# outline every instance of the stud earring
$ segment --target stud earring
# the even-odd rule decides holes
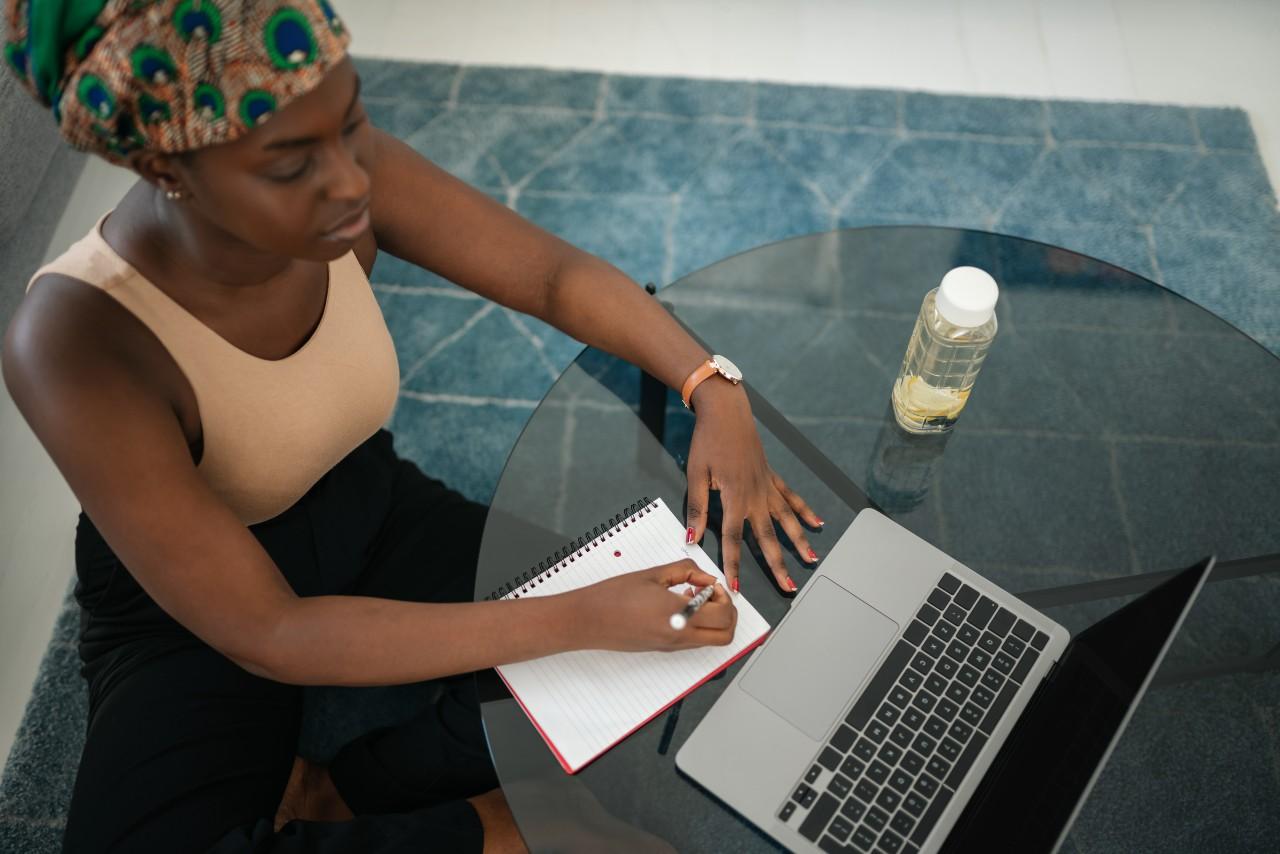
[[[165,190],[165,196],[168,200],[175,201],[183,199],[185,194],[180,190]]]

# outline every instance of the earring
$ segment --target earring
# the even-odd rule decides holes
[[[185,194],[180,190],[165,190],[165,196],[168,200],[175,201],[183,199]]]

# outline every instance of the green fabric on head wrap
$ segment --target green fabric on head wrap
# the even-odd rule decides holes
[[[28,72],[38,96],[48,106],[60,99],[65,59],[68,53],[90,29],[106,4],[106,0],[29,0],[26,51]]]

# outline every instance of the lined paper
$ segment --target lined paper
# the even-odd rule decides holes
[[[739,612],[733,642],[725,647],[704,647],[673,652],[574,651],[495,668],[567,772],[573,774],[756,645],[769,630],[769,625],[741,594],[731,597]],[[685,528],[660,497],[554,566],[537,580],[504,596],[509,599],[558,594],[620,575],[688,558],[724,585],[723,573],[698,545],[684,546]]]

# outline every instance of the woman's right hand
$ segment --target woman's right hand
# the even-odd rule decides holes
[[[700,570],[691,559],[684,560],[618,576],[569,593],[585,633],[583,648],[629,651],[670,651],[709,645],[727,645],[732,641],[737,621],[737,609],[717,578]],[[683,630],[670,627],[670,617],[683,609],[692,590],[683,595],[668,589],[679,584],[689,584],[699,588],[715,584],[712,596],[692,617]]]

